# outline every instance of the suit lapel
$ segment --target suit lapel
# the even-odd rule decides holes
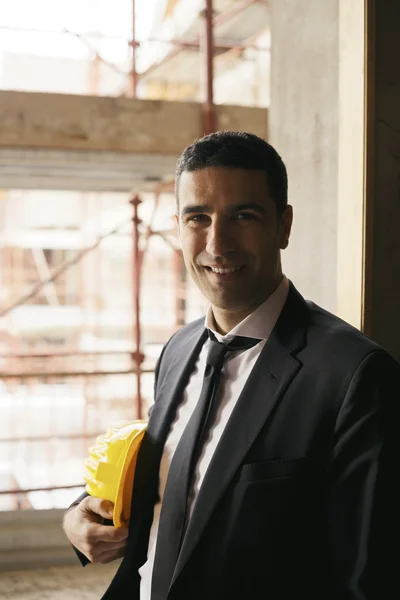
[[[161,381],[156,393],[156,401],[153,407],[147,430],[147,436],[155,440],[162,440],[164,445],[171,424],[185,388],[192,372],[202,347],[207,337],[207,333],[201,319],[201,323],[179,342],[179,346],[175,348],[166,368],[166,372],[162,374]]]
[[[140,534],[151,525],[154,504],[157,500],[158,492],[159,467],[164,445],[179,402],[206,337],[206,333],[202,319],[188,335],[181,339],[179,345],[175,348],[171,358],[167,364],[167,371],[163,375],[156,394],[156,400],[153,406],[146,431],[140,447],[134,480],[131,507],[131,513],[128,550],[134,551],[137,546]],[[140,554],[147,548],[139,548]],[[140,539],[145,538],[144,534]],[[125,556],[131,553],[127,552]]]
[[[286,389],[301,367],[300,363],[293,355],[296,350],[305,344],[305,318],[307,311],[305,302],[291,285],[287,301],[276,326],[260,355],[246,384],[239,398],[213,457],[198,495],[183,543],[174,574],[172,585],[184,567],[200,538],[212,513],[260,431],[270,417],[274,408],[284,394]]]

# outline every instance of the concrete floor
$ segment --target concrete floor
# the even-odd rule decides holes
[[[79,565],[75,566],[52,567],[43,569],[11,571],[0,573],[0,600],[99,600],[107,587],[119,565],[119,561],[106,565],[89,565],[84,568]]]

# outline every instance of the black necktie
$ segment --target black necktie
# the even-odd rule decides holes
[[[214,335],[209,331],[210,338],[205,370],[201,392],[198,402],[182,435],[172,459],[169,471],[162,504],[153,571],[151,600],[165,600],[167,596],[182,542],[186,523],[187,501],[193,474],[213,409],[213,404],[216,398],[224,359],[227,352],[243,351],[259,343],[259,339],[236,336],[229,344],[223,344],[217,341]]]

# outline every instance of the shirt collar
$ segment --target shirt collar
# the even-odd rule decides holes
[[[268,339],[277,321],[286,301],[289,289],[289,281],[284,275],[282,281],[274,291],[261,305],[226,334],[222,335],[215,331],[214,321],[211,306],[209,306],[207,312],[205,320],[205,327],[213,332],[219,342],[228,343],[233,337],[237,335],[265,340]]]

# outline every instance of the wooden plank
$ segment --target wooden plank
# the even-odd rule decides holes
[[[202,135],[202,104],[194,103],[56,94],[30,93],[2,91],[0,95],[0,147],[113,151],[141,154],[162,154],[178,156],[186,146]],[[218,106],[217,111],[220,129],[246,130],[267,137],[267,109],[232,106]]]

